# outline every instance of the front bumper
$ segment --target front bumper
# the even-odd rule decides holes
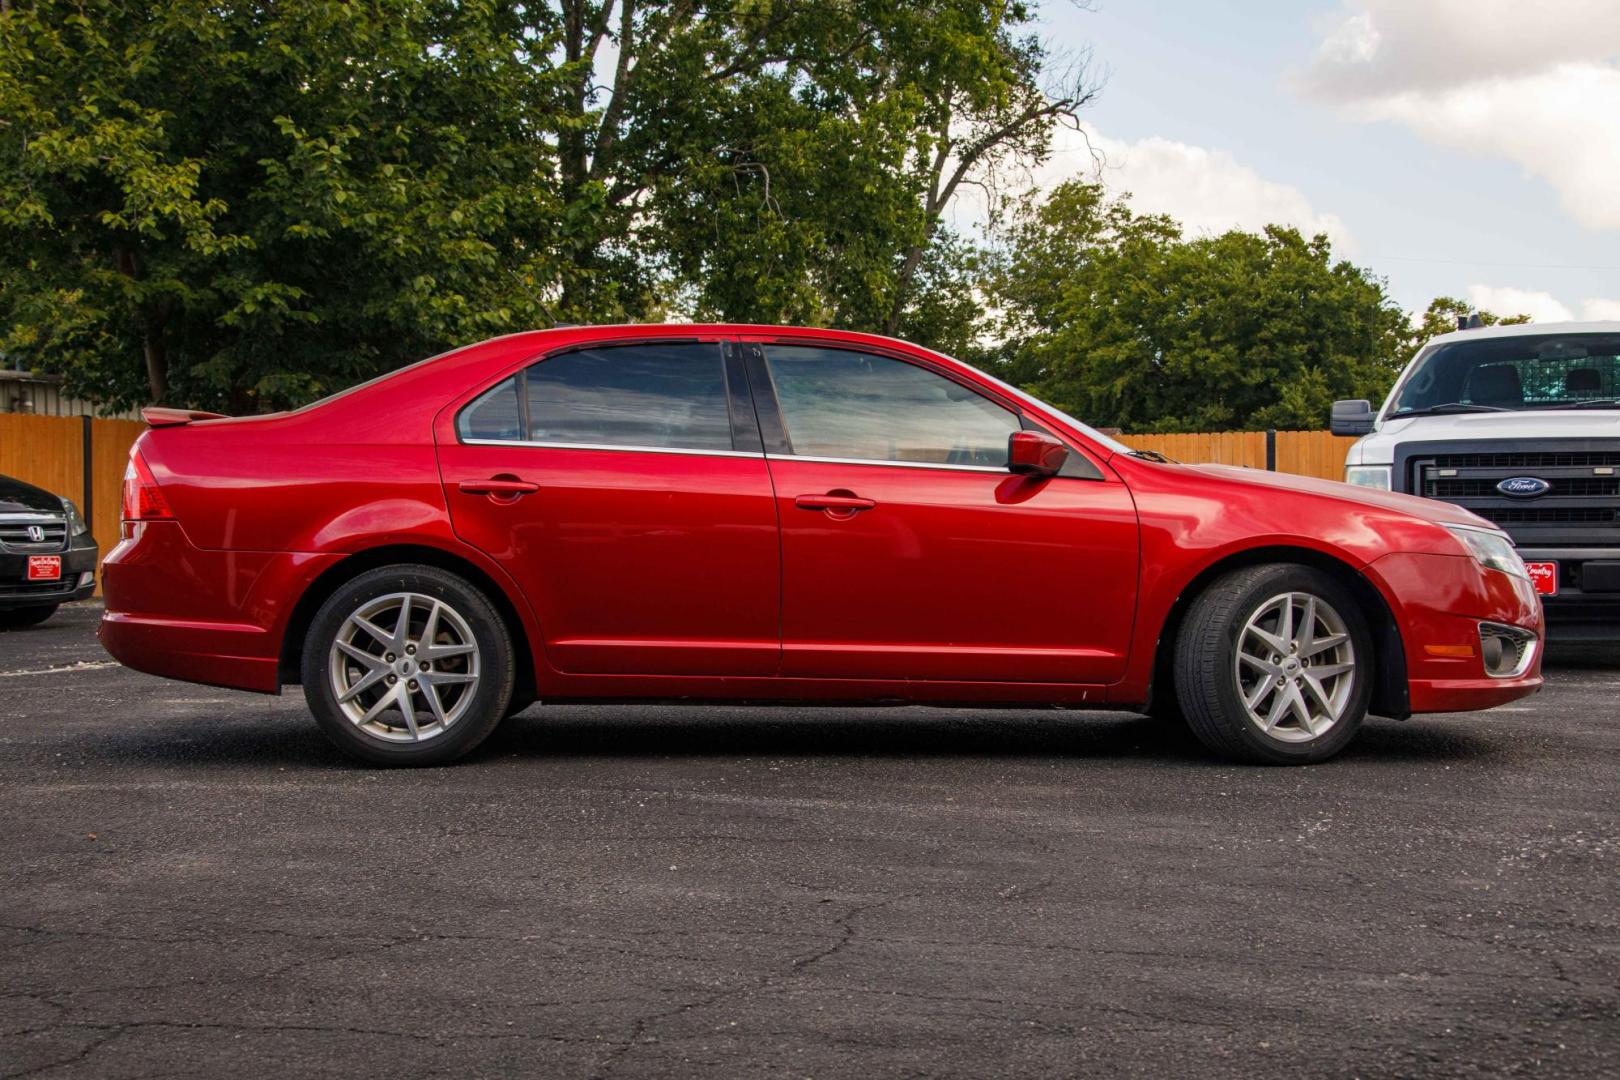
[[[1620,591],[1606,591],[1612,582],[1586,573],[1588,563],[1607,564],[1620,563],[1620,548],[1532,548],[1520,548],[1520,553],[1526,562],[1550,561],[1558,564],[1558,593],[1541,598],[1545,613],[1548,639],[1556,643],[1575,642],[1598,643],[1620,641]]]
[[[1541,664],[1545,632],[1542,606],[1529,581],[1484,568],[1469,557],[1396,552],[1376,560],[1368,569],[1395,610],[1402,633],[1411,713],[1472,711],[1494,707],[1533,694],[1542,687]],[[1481,654],[1480,623],[1497,623],[1530,631],[1538,637],[1534,656],[1522,676],[1498,679],[1487,674]]]
[[[98,550],[94,543],[86,543],[60,552],[62,560],[62,575],[57,581],[31,582],[26,580],[29,555],[20,553],[0,552],[0,611],[53,605],[85,599],[94,594]]]

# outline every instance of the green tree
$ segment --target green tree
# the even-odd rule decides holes
[[[554,168],[555,154],[532,120],[550,108],[552,89],[511,47],[527,29],[506,5],[298,0],[270,5],[174,0],[161,4],[87,0],[12,4],[0,18],[0,300],[8,354],[67,374],[73,387],[109,403],[168,401],[241,410],[300,401],[445,346],[543,320],[569,232],[581,228],[549,187],[534,181]]]
[[[966,185],[990,186],[1001,175],[1044,158],[1054,123],[1071,120],[1096,92],[1083,63],[1071,65],[1046,88],[1049,54],[1027,31],[1033,20],[1028,5],[977,0],[923,0],[905,5],[859,0],[846,4],[776,5],[757,30],[760,51],[777,60],[739,76],[740,61],[714,56],[708,66],[728,74],[729,94],[700,85],[666,85],[659,96],[703,97],[704,108],[680,114],[682,128],[639,137],[662,154],[655,169],[637,168],[627,188],[652,175],[645,224],[653,243],[689,287],[684,300],[697,315],[726,319],[805,323],[930,337],[941,313],[940,287],[955,289],[945,304],[964,314],[977,297],[965,275],[941,271],[970,257],[965,242],[942,225],[948,208]],[[627,133],[619,147],[638,141]]]
[[[1260,234],[1235,231],[1212,237],[1185,238],[1170,219],[1138,215],[1093,184],[1070,182],[1019,218],[1009,231],[994,282],[994,296],[1003,313],[1006,342],[1000,355],[1010,377],[1091,422],[1138,432],[1321,427],[1335,398],[1380,396],[1409,354],[1412,332],[1407,317],[1370,272],[1333,257],[1327,237],[1305,238],[1295,229],[1271,226]]]
[[[112,405],[156,400],[239,411],[298,403],[404,361],[496,333],[554,322],[638,319],[667,312],[961,335],[977,295],[964,271],[972,255],[939,225],[958,189],[1043,154],[1053,118],[1071,116],[1087,97],[1083,76],[1050,96],[1039,88],[1045,53],[1029,34],[1030,10],[1003,0],[855,0],[834,4],[760,0],[570,0],[518,5],[460,0],[76,0],[10,0],[0,14],[0,349],[30,365],[67,373],[74,389]],[[917,287],[955,288],[948,301]]]

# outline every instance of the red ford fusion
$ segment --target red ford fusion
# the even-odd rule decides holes
[[[105,561],[102,642],[126,666],[163,676],[273,694],[299,683],[318,725],[344,751],[382,765],[446,763],[476,747],[503,718],[538,701],[627,700],[1060,706],[1136,710],[1184,721],[1211,750],[1242,761],[1319,762],[1346,746],[1366,717],[1491,708],[1539,689],[1542,610],[1513,544],[1490,523],[1450,504],[1241,468],[1183,466],[1127,447],[976,369],[901,341],[852,333],[762,326],[640,325],[558,329],[506,336],[440,355],[291,413],[238,418],[151,408],[127,466],[121,541]]]

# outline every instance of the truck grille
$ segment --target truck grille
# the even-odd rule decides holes
[[[43,553],[60,551],[65,547],[67,536],[66,521],[61,517],[51,518],[41,514],[17,518],[0,518],[0,550],[15,553]],[[31,529],[37,529],[42,536],[40,540],[35,540]]]
[[[1474,452],[1457,444],[1427,447],[1413,446],[1401,474],[1412,493],[1457,504],[1506,529],[1520,546],[1613,546],[1620,542],[1620,450],[1574,447],[1518,452]],[[1547,492],[1531,498],[1504,496],[1496,485],[1511,477],[1533,477],[1549,484]]]

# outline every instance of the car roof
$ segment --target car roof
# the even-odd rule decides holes
[[[1620,321],[1600,321],[1578,322],[1564,322],[1497,325],[1450,332],[1429,339],[1428,344],[1449,344],[1462,341],[1524,336],[1595,334],[1620,334]]]

